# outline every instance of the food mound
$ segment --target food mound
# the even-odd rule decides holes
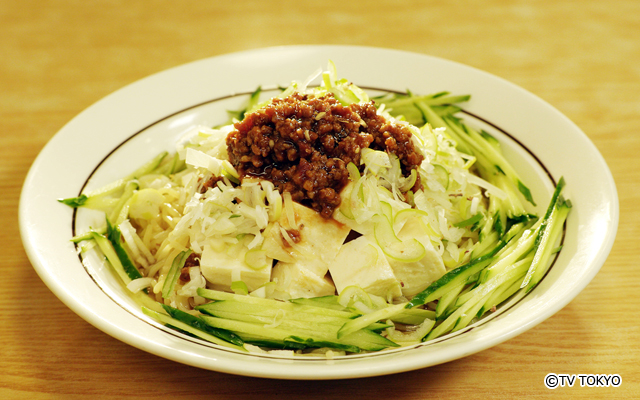
[[[347,164],[360,165],[361,149],[366,148],[391,152],[398,156],[404,172],[417,168],[424,158],[415,148],[411,140],[412,135],[407,127],[387,120],[379,114],[373,102],[359,103],[344,106],[330,93],[318,98],[312,94],[295,93],[285,98],[277,98],[265,106],[245,116],[244,120],[235,124],[235,129],[226,139],[230,161],[242,176],[251,176],[271,181],[281,193],[290,192],[293,200],[302,204],[307,204],[326,218],[330,218],[340,203],[340,192],[348,182]]]
[[[76,221],[89,221],[90,228],[73,238],[85,263],[106,260],[146,315],[178,331],[238,351],[324,357],[374,351],[421,343],[467,327],[508,300],[526,294],[542,279],[553,258],[571,204],[560,195],[564,183],[561,179],[542,219],[528,210],[533,196],[503,156],[499,141],[488,133],[474,129],[458,117],[458,105],[470,96],[389,94],[373,98],[351,82],[336,78],[333,64],[322,75],[322,85],[311,87],[295,82],[271,98],[261,101],[259,88],[233,119],[218,128],[196,126],[177,143],[175,154],[164,153],[114,183],[60,202],[79,209]]]

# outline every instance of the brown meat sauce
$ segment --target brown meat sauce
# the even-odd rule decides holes
[[[360,150],[367,147],[392,152],[399,157],[405,175],[422,162],[423,156],[416,151],[411,140],[411,132],[406,126],[388,121],[378,114],[373,102],[362,103],[343,106],[330,94],[320,97],[296,93],[283,99],[274,99],[266,106],[245,116],[244,120],[235,124],[235,130],[228,135],[226,142],[230,161],[242,176],[258,177],[273,182],[280,192],[290,192],[294,201],[308,206],[319,212],[324,218],[329,218],[340,204],[340,191],[348,182],[347,164],[351,162],[360,166]]]
[[[180,276],[179,278],[180,282],[184,284],[190,281],[190,277],[189,268],[194,267],[198,267],[200,264],[200,256],[195,253],[191,253],[185,261],[185,264],[181,270]]]

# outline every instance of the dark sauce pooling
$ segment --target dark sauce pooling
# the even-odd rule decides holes
[[[320,97],[295,93],[283,99],[274,99],[267,106],[245,116],[244,120],[235,124],[235,130],[228,135],[226,142],[230,161],[242,176],[252,176],[271,181],[281,193],[285,191],[290,192],[294,201],[307,205],[320,213],[324,218],[329,218],[340,204],[340,191],[348,182],[347,163],[352,162],[359,167],[361,149],[367,147],[394,153],[400,160],[404,174],[422,163],[423,156],[416,151],[411,140],[411,133],[406,126],[390,122],[378,114],[373,102],[362,103],[343,106],[330,94]]]

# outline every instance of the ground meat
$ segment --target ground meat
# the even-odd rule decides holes
[[[205,193],[208,189],[216,186],[218,181],[222,181],[224,177],[220,176],[212,176],[203,183],[199,191],[201,193]]]
[[[370,147],[375,150],[383,150],[397,155],[403,168],[403,172],[407,175],[412,169],[420,165],[424,157],[416,151],[413,142],[411,141],[412,133],[406,126],[388,121],[382,116],[377,114],[376,107],[371,103],[353,104],[352,107],[356,113],[358,113],[367,125],[367,130],[373,134],[374,140]]]
[[[198,267],[200,260],[200,256],[195,253],[191,253],[185,261],[185,264],[181,270],[179,279],[183,284],[190,281],[190,277],[189,268],[192,267]]]
[[[289,237],[293,243],[298,243],[300,242],[302,238],[300,230],[296,229],[287,229],[286,232]],[[285,247],[289,246],[289,241],[285,240],[284,239],[283,243]]]
[[[360,150],[367,147],[395,153],[399,158],[405,173],[418,166],[423,158],[415,149],[411,140],[411,133],[406,126],[389,122],[384,117],[377,115],[376,107],[372,102],[343,106],[330,94],[320,97],[296,93],[284,99],[276,99],[256,112],[246,115],[243,121],[235,124],[235,130],[229,134],[226,140],[230,161],[242,176],[253,176],[272,181],[281,192],[286,191],[290,192],[294,201],[310,206],[324,217],[329,218],[340,204],[340,191],[348,182],[347,163],[360,164]]]

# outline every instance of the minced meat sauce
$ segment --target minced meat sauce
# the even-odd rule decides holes
[[[406,126],[388,121],[378,114],[373,102],[361,103],[343,106],[330,94],[319,97],[296,93],[283,99],[274,99],[266,106],[245,116],[244,120],[235,124],[235,130],[229,134],[226,140],[230,161],[242,176],[253,176],[272,181],[280,192],[290,192],[294,201],[310,206],[324,217],[329,218],[340,204],[340,191],[349,182],[346,165],[350,162],[360,166],[360,150],[369,147],[394,153],[398,156],[405,174],[422,162],[423,156],[416,151],[411,140],[411,133]]]
[[[184,284],[190,281],[190,274],[189,269],[192,267],[198,267],[200,264],[200,256],[195,253],[191,253],[185,261],[185,264],[181,270],[179,280]]]

